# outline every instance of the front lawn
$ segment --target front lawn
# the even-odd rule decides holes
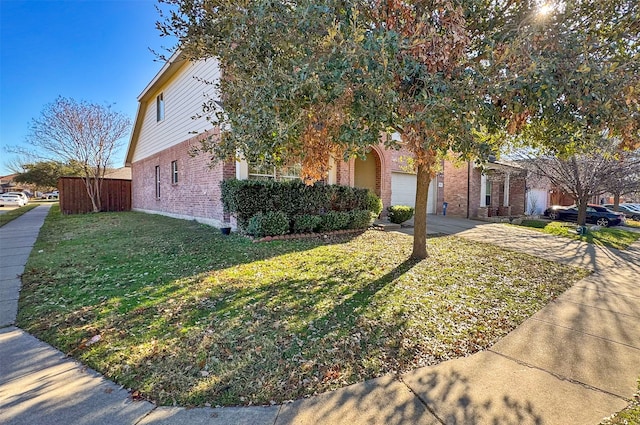
[[[420,262],[407,261],[412,240],[404,234],[369,231],[358,235],[263,243],[254,243],[238,235],[222,236],[216,229],[193,222],[133,212],[61,216],[55,205],[44,225],[23,276],[18,325],[77,358],[121,384],[162,405],[180,404],[189,406],[269,404],[304,397],[390,373],[397,373],[469,354],[487,348],[588,272],[452,236],[432,238],[428,241],[430,258]]]
[[[531,228],[549,234],[560,236],[617,249],[625,249],[640,238],[640,233],[626,230],[616,227],[601,228],[595,231],[589,230],[586,235],[578,235],[576,232],[577,225],[574,223],[540,220],[523,220],[521,226]]]

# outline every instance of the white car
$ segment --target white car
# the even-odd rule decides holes
[[[24,203],[24,205],[27,205],[29,203],[29,199],[27,195],[22,192],[8,192],[7,194],[17,195],[19,196],[23,199]]]
[[[59,198],[59,194],[58,190],[55,190],[55,191],[44,193],[41,195],[41,199],[57,199]]]
[[[21,207],[25,205],[24,200],[18,195],[6,193],[0,195],[0,206],[16,206]]]

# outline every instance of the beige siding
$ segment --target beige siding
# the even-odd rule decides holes
[[[193,137],[193,132],[201,133],[211,129],[212,125],[203,117],[196,119],[191,118],[196,115],[202,113],[202,106],[208,96],[213,96],[218,99],[213,86],[202,81],[215,81],[219,76],[219,71],[216,60],[192,62],[186,61],[176,73],[176,75],[159,89],[149,94],[148,99],[142,104],[140,113],[144,115],[137,144],[133,158],[133,162],[141,160],[183,141]],[[165,108],[165,117],[163,121],[157,122],[156,117],[156,98],[159,93],[163,93]]]

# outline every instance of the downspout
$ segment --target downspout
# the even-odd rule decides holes
[[[469,219],[470,217],[470,191],[471,171],[471,163],[472,162],[468,161],[468,166],[467,187],[467,209],[466,218]]]

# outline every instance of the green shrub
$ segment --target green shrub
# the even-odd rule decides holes
[[[250,235],[257,237],[282,235],[289,232],[289,220],[286,214],[281,211],[273,211],[265,213],[258,213],[249,219],[246,228],[246,232]]]
[[[371,224],[372,220],[372,212],[368,210],[355,210],[350,212],[350,219],[349,228],[354,229],[365,229]]]
[[[294,217],[293,224],[293,231],[297,233],[303,233],[312,232],[316,230],[320,225],[322,221],[322,217],[318,215],[299,215]]]
[[[346,186],[318,184],[309,186],[298,180],[294,181],[279,182],[270,180],[234,180],[226,180],[221,183],[222,201],[225,211],[235,216],[241,229],[245,229],[248,224],[249,219],[259,213],[265,214],[270,211],[282,211],[290,217],[301,215],[320,215],[330,211],[346,211],[370,209],[374,212],[378,211],[379,200],[366,189],[354,188]]]
[[[392,206],[388,207],[388,214],[389,220],[393,223],[399,224],[404,222],[408,220],[412,217],[414,212],[414,208],[409,206],[399,205],[395,205],[397,206]]]
[[[265,213],[269,211],[276,211],[274,201],[278,197],[274,194],[276,185],[272,181],[238,180],[225,180],[221,184],[222,200],[224,209],[235,216],[241,228],[247,228],[249,219],[259,213]]]
[[[377,218],[380,214],[383,208],[383,204],[381,199],[371,191],[368,191],[367,194],[366,204],[365,209],[369,210]]]
[[[346,229],[348,228],[351,220],[350,212],[344,211],[330,211],[321,217],[322,219],[318,230],[325,231],[330,231]]]

